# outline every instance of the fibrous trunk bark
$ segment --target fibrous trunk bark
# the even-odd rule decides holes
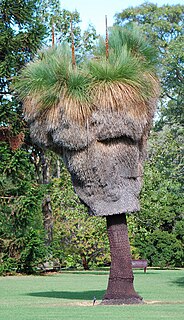
[[[102,304],[134,304],[143,303],[142,298],[136,293],[134,289],[133,282],[134,278],[132,268],[132,263],[129,240],[128,236],[128,232],[125,214],[116,214],[118,215],[107,216],[107,227],[110,246],[111,256],[111,265],[108,285],[106,293],[103,299]]]

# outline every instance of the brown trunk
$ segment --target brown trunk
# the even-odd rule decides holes
[[[117,215],[107,216],[107,225],[111,254],[111,265],[108,285],[106,294],[105,295],[102,304],[134,304],[143,303],[142,298],[135,292],[133,284],[133,280],[134,278],[132,270],[131,257],[129,240],[128,236],[128,232],[125,214],[119,214]]]
[[[53,236],[53,218],[51,204],[51,200],[49,195],[47,195],[44,199],[42,203],[42,208],[44,224],[45,234],[46,232],[45,238],[45,242],[46,246],[50,246],[52,242]]]
[[[82,261],[83,266],[84,270],[89,270],[88,262],[87,261],[85,255],[81,255]]]
[[[71,28],[71,32],[72,44],[72,65],[75,70],[76,65],[75,52],[74,36],[73,30],[72,19],[70,23]]]

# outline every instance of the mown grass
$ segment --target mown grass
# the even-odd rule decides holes
[[[104,294],[107,285],[108,277],[108,272],[65,272],[43,276],[22,276],[0,277],[0,320],[83,320],[92,319],[96,320],[117,319],[146,320],[169,319],[178,320],[183,319],[184,309],[184,270],[153,270],[149,269],[145,275],[141,269],[134,272],[135,278],[135,287],[137,292],[144,297],[145,305],[121,306],[103,306],[99,304]],[[94,296],[98,299],[94,307],[92,303]]]

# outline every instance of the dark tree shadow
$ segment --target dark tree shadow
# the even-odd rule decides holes
[[[105,275],[109,275],[110,270],[106,271],[105,270],[101,271],[73,271],[67,270],[69,271],[64,270],[66,271],[61,271],[61,274],[72,274],[93,275],[100,275],[98,276],[103,275],[101,276]],[[137,274],[144,274],[142,275],[148,274],[159,275],[157,274],[161,272],[158,272],[158,269],[157,272],[158,273],[156,273],[150,269],[147,269],[146,273],[145,274],[143,269],[133,269],[133,273],[136,275]]]
[[[61,273],[64,274],[78,274],[82,275],[80,274],[85,275],[108,275],[109,273],[109,271],[104,271],[106,270],[102,271],[69,271],[71,270],[66,271],[68,270],[64,271],[62,269]]]
[[[175,279],[177,280],[172,281],[173,284],[175,284],[180,287],[184,287],[184,277],[180,277],[180,278]]]
[[[139,276],[143,276],[141,275],[146,276],[147,274],[151,275],[149,274],[154,275],[158,276],[157,275],[161,273],[159,272],[156,273],[150,270],[147,270],[145,274],[143,270],[133,270],[133,273],[134,275],[139,274]]]
[[[36,292],[27,294],[27,295],[35,297],[38,297],[43,298],[41,297],[50,298],[64,299],[75,300],[91,300],[91,302],[94,298],[94,296],[97,300],[101,300],[103,297],[105,293],[105,290],[96,290],[92,291],[75,292],[67,291],[56,291],[40,292]]]

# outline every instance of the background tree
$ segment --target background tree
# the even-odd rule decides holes
[[[183,175],[182,171],[183,165],[182,149],[183,141],[183,134],[175,134],[170,127],[165,126],[162,131],[156,132],[152,132],[149,143],[149,156],[145,168],[144,184],[141,194],[141,210],[134,218],[130,217],[130,220],[135,219],[129,223],[132,245],[136,247],[141,257],[147,259],[150,266],[170,267],[183,265],[183,246],[184,242],[183,215],[184,210],[183,193]]]
[[[1,63],[0,68],[1,74],[0,83],[1,87],[0,91],[1,97],[0,124],[2,125],[11,127],[11,131],[14,135],[18,133],[24,128],[24,122],[22,118],[20,103],[17,102],[16,97],[11,95],[10,85],[13,76],[17,75],[17,73],[35,54],[41,46],[46,30],[44,26],[40,21],[38,16],[37,3],[34,1],[15,1],[11,4],[7,1],[1,0],[1,18],[0,22],[1,26],[1,36],[0,40],[1,46],[0,50],[1,54]]]
[[[80,18],[80,14],[77,11],[71,12],[67,10],[63,9],[61,12],[60,18],[56,23],[56,29],[55,27],[57,43],[60,43],[67,42],[70,46],[72,42],[72,35],[73,32],[73,38],[75,45],[75,52],[76,56],[80,59],[84,54],[88,53],[88,55],[92,54],[93,51],[95,47],[95,41],[97,40],[98,36],[94,27],[92,24],[89,24],[87,29],[82,32],[79,23],[81,22]],[[72,24],[72,32],[71,34],[71,22]]]
[[[52,246],[53,258],[59,261],[59,263],[62,267],[83,268],[87,270],[92,267],[102,266],[110,264],[110,257],[108,240],[105,221],[102,217],[93,217],[88,215],[86,207],[82,204],[74,192],[70,176],[63,164],[61,172],[60,179],[54,179],[50,188],[51,199],[54,218],[54,236]]]
[[[29,160],[29,156],[27,152],[20,149],[13,152],[5,142],[0,145],[1,160],[0,165],[1,176],[0,191],[0,229],[1,249],[0,253],[1,265],[0,272],[4,273],[8,271],[22,271],[28,273],[34,272],[38,262],[44,261],[46,254],[44,242],[44,234],[41,210],[41,202],[44,192],[34,181],[34,169]]]
[[[1,58],[0,69],[1,74],[0,83],[0,118],[1,158],[1,168],[0,172],[1,180],[1,212],[0,216],[1,226],[1,239],[2,245],[1,252],[2,272],[10,270],[22,270],[30,273],[38,260],[45,257],[43,238],[43,231],[39,206],[41,195],[38,187],[35,183],[33,166],[30,161],[30,154],[27,152],[29,139],[27,133],[27,128],[22,115],[22,108],[21,104],[12,93],[11,87],[12,79],[25,64],[30,61],[37,51],[41,46],[46,33],[46,28],[40,20],[39,15],[39,2],[31,1],[1,1],[0,22],[1,27],[0,44],[0,54]],[[22,145],[26,136],[26,144]]]

